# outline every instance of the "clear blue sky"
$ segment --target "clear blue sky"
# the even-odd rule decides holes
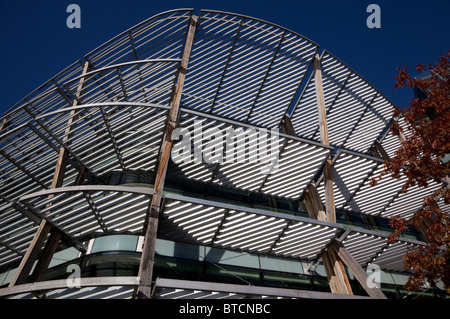
[[[265,0],[260,1],[240,0],[205,1],[179,0],[89,0],[28,1],[22,0],[0,0],[0,39],[1,43],[0,58],[1,63],[0,92],[0,115],[33,90],[57,73],[112,37],[145,19],[163,11],[179,8],[213,9],[248,15],[275,23],[292,30],[310,39],[339,58],[371,83],[396,105],[407,105],[412,93],[407,90],[393,90],[397,66],[407,65],[412,69],[417,63],[436,62],[439,54],[447,52],[450,47],[450,0],[407,1],[355,0],[334,1],[328,0],[309,1]],[[71,2],[81,6],[81,29],[69,29],[66,25],[66,8]],[[366,25],[367,14],[366,9],[373,2],[381,7],[381,29],[369,29]]]

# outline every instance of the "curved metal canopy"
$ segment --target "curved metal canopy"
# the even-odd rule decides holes
[[[37,227],[35,223],[41,218],[47,218],[77,244],[78,237],[97,231],[105,231],[110,228],[137,231],[142,229],[150,194],[136,194],[128,191],[103,188],[72,192],[68,189],[83,170],[93,178],[115,170],[155,170],[185,43],[188,26],[193,10],[181,9],[161,13],[127,30],[89,53],[36,89],[2,116],[0,120],[0,266],[17,261],[24,253]],[[396,212],[403,213],[408,194],[400,195],[401,183],[394,181],[375,190],[367,188],[368,180],[378,172],[382,160],[372,157],[370,151],[375,142],[382,142],[392,119],[392,105],[381,93],[345,64],[310,40],[294,32],[268,22],[246,16],[202,9],[199,16],[182,95],[179,127],[191,127],[196,120],[208,125],[224,128],[279,129],[286,116],[291,120],[295,136],[280,133],[279,169],[266,176],[257,173],[256,165],[195,163],[173,165],[173,172],[183,178],[296,200],[300,199],[309,184],[316,183],[322,196],[320,177],[323,164],[329,156],[339,149],[334,159],[336,206],[389,217]],[[269,251],[290,252],[286,234],[291,231],[302,236],[310,234],[309,226],[303,229],[298,220],[278,217],[266,218],[267,227],[273,227],[273,236],[260,246]],[[318,136],[319,124],[311,66],[314,56],[321,52],[324,92],[331,146],[320,144]],[[259,217],[251,212],[217,209],[208,237],[208,242],[227,243],[227,223],[235,214],[256,221]],[[41,192],[50,188],[60,147],[69,152],[68,165],[63,184],[66,192],[50,198]],[[307,258],[315,257],[324,246],[324,241],[316,246],[299,248],[297,255]],[[120,203],[128,220],[123,220],[108,208],[101,198]],[[325,231],[325,241],[342,229],[337,223],[335,229],[319,225],[317,231]],[[365,202],[371,201],[374,192],[380,196],[373,207]],[[185,230],[175,217],[167,227],[177,225]],[[67,211],[59,206],[70,202],[72,208]],[[45,208],[49,201],[53,203],[47,215]],[[236,245],[245,247],[245,240],[241,239]],[[137,209],[127,214],[127,205]],[[172,211],[165,209],[170,220]],[[413,192],[414,199],[421,192]],[[33,193],[28,199],[22,195]],[[189,205],[198,205],[193,199]]]

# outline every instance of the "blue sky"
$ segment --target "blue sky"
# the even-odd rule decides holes
[[[1,41],[0,114],[2,114],[21,99],[60,71],[114,36],[145,19],[163,11],[179,8],[212,9],[247,15],[269,21],[292,30],[312,40],[347,64],[372,84],[396,105],[407,105],[413,93],[405,89],[393,90],[397,66],[407,65],[412,69],[419,63],[435,62],[441,53],[447,52],[450,47],[449,21],[450,17],[450,0],[411,1],[355,0],[333,1],[329,0],[305,1],[270,0],[254,1],[247,0],[197,1],[165,0],[161,1],[149,0],[70,0],[48,1],[0,0],[0,37]],[[81,29],[69,29],[66,25],[66,7],[73,2],[81,7]],[[365,23],[369,14],[365,10],[370,3],[378,4],[381,9],[381,29],[369,29]]]

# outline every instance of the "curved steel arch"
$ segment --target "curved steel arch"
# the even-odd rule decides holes
[[[35,231],[36,216],[48,218],[40,213],[32,216],[25,212],[20,200],[34,200],[40,196],[42,203],[58,200],[58,195],[83,189],[71,187],[85,169],[94,176],[117,169],[137,168],[154,171],[159,160],[169,113],[180,74],[186,72],[177,125],[191,125],[196,118],[213,125],[248,128],[281,129],[281,123],[290,122],[294,134],[280,133],[283,144],[280,148],[280,171],[264,178],[256,176],[256,167],[189,165],[173,168],[181,177],[290,199],[299,200],[309,185],[316,183],[322,196],[321,177],[324,161],[337,150],[334,160],[337,185],[339,204],[344,206],[364,196],[367,184],[380,160],[370,157],[370,150],[390,122],[391,103],[377,90],[352,69],[327,51],[322,51],[320,59],[323,75],[324,91],[331,146],[323,145],[317,139],[318,123],[313,76],[309,76],[315,55],[320,52],[317,44],[295,32],[269,22],[243,15],[211,10],[200,10],[187,68],[180,68],[193,9],[177,9],[156,15],[123,32],[87,54],[33,91],[4,114],[0,123],[0,263],[13,264],[25,250]],[[60,148],[68,151],[68,166],[62,188],[48,191]],[[108,230],[108,225],[89,196],[80,198],[85,204],[83,213],[95,219],[83,232],[87,235],[94,230]],[[119,192],[125,188],[91,187],[83,195],[93,192]],[[76,225],[54,223],[73,238]],[[383,210],[397,208],[395,199],[387,200]],[[353,162],[358,166],[358,183],[350,172]],[[23,235],[14,237],[10,231],[16,224]],[[293,225],[288,224],[278,230],[282,234]],[[403,196],[398,206],[402,206],[406,200]],[[277,241],[271,245],[272,249],[281,242]],[[198,179],[198,170],[205,174]],[[139,194],[148,197],[151,193]]]

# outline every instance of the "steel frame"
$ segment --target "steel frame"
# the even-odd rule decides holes
[[[338,207],[348,208],[359,200],[366,201],[368,181],[376,175],[383,161],[370,155],[371,147],[377,142],[382,148],[390,137],[386,133],[393,117],[388,112],[393,106],[383,95],[347,65],[325,50],[320,53],[330,143],[321,143],[316,136],[319,129],[314,94],[314,72],[308,76],[319,47],[316,43],[292,31],[265,21],[246,16],[211,10],[201,10],[198,19],[198,27],[190,32],[193,9],[179,9],[161,13],[142,22],[115,37],[53,77],[2,115],[0,130],[0,267],[12,266],[25,254],[39,223],[45,220],[71,244],[81,250],[85,249],[82,240],[97,231],[108,232],[115,228],[125,232],[143,232],[146,218],[164,216],[167,204],[175,200],[223,209],[213,234],[211,244],[220,246],[218,239],[226,230],[227,221],[238,210],[250,219],[256,216],[280,221],[281,227],[271,229],[277,233],[266,252],[274,253],[290,230],[298,223],[334,229],[336,238],[343,230],[342,225],[164,193],[164,180],[171,146],[162,147],[174,126],[192,125],[193,118],[206,120],[210,125],[256,129],[280,128],[285,116],[289,118],[297,135],[280,133],[280,172],[261,178],[255,177],[255,167],[217,164],[210,167],[206,165],[176,166],[174,171],[182,177],[234,188],[297,200],[302,199],[308,186],[314,184],[325,201],[322,171],[327,160],[338,149],[331,162],[334,182],[334,196],[339,199]],[[79,185],[88,179],[97,178],[115,170],[144,170],[158,172],[157,177],[163,185],[154,190],[120,186]],[[365,210],[360,213],[391,216],[422,193],[420,189],[410,197],[401,195],[400,183],[387,181],[381,195],[387,198],[381,210]],[[51,189],[53,166],[61,149],[67,154],[67,168],[57,188]],[[133,220],[128,223],[110,211],[113,205]],[[341,142],[333,135],[345,120],[346,133]],[[356,182],[348,174],[357,162],[361,171]],[[338,110],[350,106],[355,108],[355,115],[350,119]],[[183,63],[185,49],[190,36],[192,41],[188,62]],[[128,203],[138,211],[133,215],[124,203]],[[326,246],[321,245],[314,256],[319,256]],[[372,112],[377,119],[371,124]],[[182,75],[184,82],[177,84]],[[391,191],[397,196],[388,197]]]

